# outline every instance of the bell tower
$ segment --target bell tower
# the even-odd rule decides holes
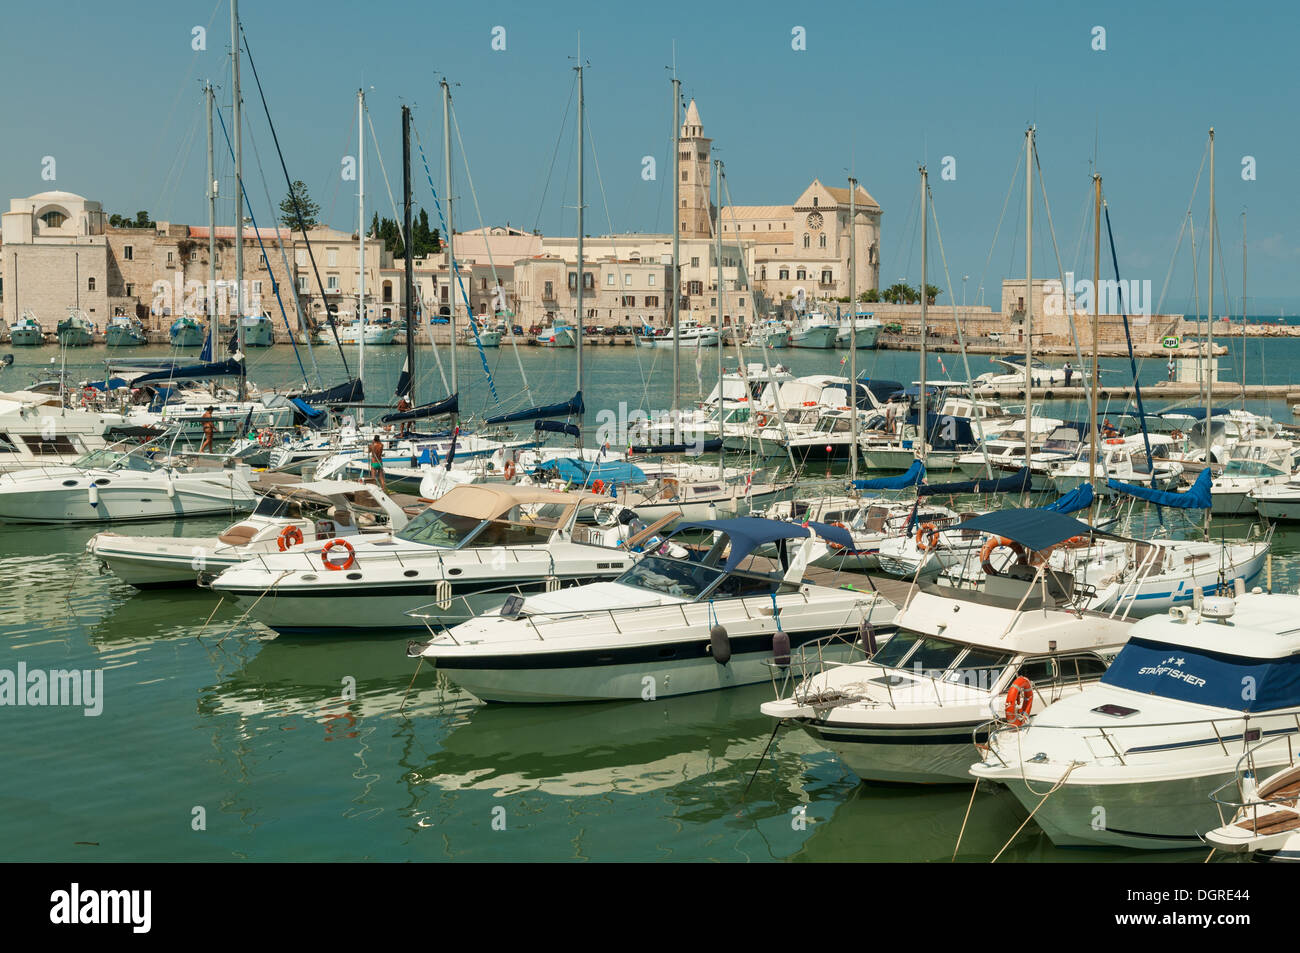
[[[711,225],[716,213],[711,201],[710,182],[711,139],[703,136],[702,123],[695,101],[691,99],[678,138],[680,177],[680,206],[677,210],[679,231],[683,238],[707,238],[711,236]]]

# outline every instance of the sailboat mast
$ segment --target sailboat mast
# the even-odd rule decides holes
[[[1205,437],[1206,467],[1210,466],[1211,462],[1212,429],[1211,420],[1215,376],[1214,371],[1214,346],[1213,315],[1216,219],[1215,221],[1215,174],[1214,129],[1210,128],[1209,133],[1210,161],[1209,204],[1208,300],[1207,309],[1206,394]],[[1210,511],[1206,510],[1206,528],[1208,533]]]
[[[415,296],[412,249],[411,165],[410,138],[410,108],[404,105],[402,109],[403,185],[404,206],[403,217],[404,269],[404,285],[403,298],[405,303],[409,378],[409,403],[414,407],[417,403],[415,395],[416,370],[413,359]],[[451,299],[454,308],[454,294]],[[455,371],[453,362],[453,380]]]
[[[856,179],[850,176],[848,180],[850,197],[849,243],[850,334],[849,338],[850,360],[850,428],[851,438],[849,472],[851,479],[857,477],[859,426],[856,388],[857,374],[857,351],[856,336],[857,326],[856,265],[856,207],[855,203]]]
[[[918,431],[920,442],[920,459],[924,468],[927,458],[927,442],[929,435],[927,423],[927,337],[928,333],[927,320],[927,270],[928,234],[927,230],[928,218],[928,173],[925,165],[919,167],[921,187],[921,283],[920,298],[921,306],[920,383],[918,421]],[[856,342],[851,337],[850,346],[854,347]]]
[[[583,360],[584,274],[584,147],[585,105],[583,79],[583,70],[579,43],[579,59],[577,67],[578,125],[577,138],[577,242],[576,255],[577,259],[576,336],[576,363],[577,391],[581,392],[583,388]],[[578,440],[581,447],[581,421]]]
[[[242,110],[240,80],[240,42],[238,8],[238,0],[231,0],[232,111],[233,143],[235,170],[235,231],[236,299],[235,317],[237,348],[240,357],[239,400],[245,400],[247,392],[247,380],[245,368],[245,343],[243,283],[243,203],[242,180]]]
[[[1023,328],[1025,348],[1025,395],[1024,452],[1025,466],[1029,468],[1032,458],[1032,319],[1033,311],[1032,288],[1032,238],[1033,216],[1033,166],[1035,129],[1031,124],[1026,133],[1026,289]]]
[[[218,317],[215,303],[216,283],[216,248],[215,231],[217,188],[217,182],[215,177],[213,116],[214,112],[214,89],[209,81],[205,86],[206,115],[207,123],[207,181],[209,244],[209,280],[205,300],[208,323],[209,357],[215,361],[219,352],[218,347]]]
[[[451,387],[452,393],[458,393],[457,345],[456,313],[458,284],[454,250],[454,234],[451,151],[449,118],[450,108],[450,87],[445,77],[441,82],[443,93],[443,121],[444,147],[446,222],[447,233],[446,237],[449,291],[449,327],[450,337]],[[409,262],[411,256],[410,247],[408,243],[407,257]]]
[[[673,123],[671,139],[673,152],[672,263],[670,321],[670,329],[673,336],[673,392],[672,409],[675,421],[679,412],[680,378],[680,342],[678,322],[680,298],[680,225],[680,82],[675,75],[672,80],[673,98]]]
[[[722,165],[721,160],[714,159],[716,198],[715,208],[719,209],[718,218],[714,225],[715,239],[715,254],[717,297],[717,311],[716,316],[718,336],[717,348],[719,436],[720,440],[725,440],[724,420],[725,416],[725,390],[723,378],[723,284],[721,224],[722,192],[721,183]],[[720,445],[718,463],[718,480],[723,481],[725,477],[725,447]]]
[[[364,88],[358,90],[358,223],[359,247],[358,270],[358,305],[357,312],[359,327],[358,380],[364,381],[366,321],[365,294],[365,244],[364,187],[364,113],[365,105]],[[358,420],[364,420],[364,407],[359,407],[358,412]]]
[[[1089,482],[1096,488],[1096,466],[1098,451],[1097,428],[1098,422],[1099,352],[1100,296],[1097,292],[1100,287],[1100,238],[1101,216],[1101,176],[1094,172],[1094,276],[1092,302],[1093,306],[1092,337],[1092,386],[1090,396],[1090,414],[1089,435],[1090,443],[1089,466]],[[1095,518],[1093,508],[1089,506],[1089,522],[1092,526]]]

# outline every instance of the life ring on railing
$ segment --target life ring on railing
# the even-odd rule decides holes
[[[283,552],[295,545],[301,545],[304,541],[304,535],[300,528],[294,525],[290,525],[283,528],[278,537],[277,543],[279,551]]]
[[[1016,727],[1021,727],[1027,724],[1033,701],[1033,692],[1032,683],[1024,676],[1018,676],[1012,683],[1007,692],[1004,714],[1007,722]]]
[[[92,401],[96,399],[98,395],[98,389],[91,387],[87,387],[83,389],[81,405],[86,406]]]
[[[504,464],[503,475],[507,481],[511,481],[515,478],[516,472],[516,466],[513,460],[509,460]]]
[[[937,547],[939,528],[935,523],[927,522],[918,527],[915,538],[917,547],[920,552],[926,552]]]
[[[1120,437],[1112,437],[1114,438],[1109,438],[1104,441],[1106,445],[1120,445],[1125,442],[1124,438]]]
[[[270,428],[264,428],[258,431],[257,437],[258,445],[264,448],[269,448],[273,446],[275,442],[275,434]]]
[[[355,561],[355,552],[351,544],[341,538],[336,538],[327,544],[321,551],[321,558],[324,565],[327,569],[338,571],[350,569]],[[342,546],[347,552],[347,559],[341,563],[332,562],[329,557],[331,550],[337,546]]]
[[[1026,555],[1024,547],[1008,538],[993,536],[986,541],[980,552],[980,560],[981,568],[986,575],[993,576],[1000,575],[991,564],[991,556],[994,551],[1001,547],[1011,548],[1023,564],[1026,560]]]
[[[827,540],[829,548],[835,550],[843,550],[845,547],[840,543],[831,540]],[[828,525],[838,527],[843,529],[847,532],[849,532],[849,526],[842,522],[836,521],[828,524]]]
[[[757,425],[760,427],[765,427],[768,421],[768,417],[765,413],[761,413],[757,415]]]

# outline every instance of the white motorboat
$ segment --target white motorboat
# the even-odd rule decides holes
[[[351,542],[342,538],[321,545],[304,543],[287,552],[256,556],[224,572],[212,582],[214,590],[237,599],[255,620],[281,631],[368,630],[417,627],[423,624],[406,613],[436,601],[432,615],[441,624],[452,624],[499,606],[511,594],[541,592],[619,576],[631,562],[628,552],[611,548],[622,538],[620,525],[605,531],[574,525],[579,507],[609,501],[594,495],[496,484],[455,486],[390,539]]]
[[[1296,467],[1295,450],[1290,442],[1277,439],[1244,440],[1231,447],[1223,473],[1212,481],[1211,488],[1214,515],[1231,516],[1255,514],[1255,502],[1250,493],[1269,486],[1289,483]]]
[[[1270,522],[1293,522],[1300,521],[1300,480],[1293,478],[1284,483],[1274,483],[1252,489],[1248,495],[1259,515]]]
[[[151,447],[127,452],[109,448],[93,451],[71,465],[34,468],[0,474],[0,522],[24,523],[106,522],[175,518],[247,511],[255,505],[256,495],[249,483],[251,472],[247,465],[226,469],[188,469],[177,461],[155,461],[146,456]]]
[[[537,344],[544,347],[565,348],[575,347],[576,341],[576,328],[555,323],[541,329],[536,335],[535,340]]]
[[[991,362],[1002,365],[1007,370],[1002,373],[991,372],[977,377],[975,382],[976,386],[1023,386],[1025,381],[1025,358],[1020,356],[995,356],[990,358]],[[1065,366],[1053,367],[1038,359],[1034,359],[1031,365],[1031,380],[1034,387],[1066,386],[1067,374]],[[1091,369],[1071,366],[1068,373],[1070,387],[1088,387],[1091,380]]]
[[[102,532],[89,539],[86,550],[124,581],[139,589],[194,585],[204,573],[215,575],[256,555],[284,552],[296,545],[345,538],[386,536],[404,527],[409,519],[405,511],[375,486],[334,480],[283,485],[260,497],[252,513],[228,527],[215,537],[141,536]]]
[[[1167,435],[1153,433],[1146,437],[1139,434],[1123,437],[1109,438],[1099,443],[1095,467],[1097,483],[1096,492],[1112,496],[1117,492],[1108,488],[1107,481],[1112,479],[1128,483],[1151,485],[1154,476],[1155,489],[1168,490],[1178,486],[1185,470],[1181,464],[1168,458],[1176,440]],[[1090,468],[1093,467],[1091,449],[1084,446],[1075,459],[1051,464],[1050,478],[1058,493],[1067,493],[1090,481]]]
[[[635,341],[638,346],[658,348],[673,348],[675,334],[679,336],[678,348],[714,347],[719,345],[720,336],[717,328],[707,325],[701,325],[695,318],[681,318],[680,327],[655,330],[648,325],[644,326],[642,334],[635,337]]]
[[[121,414],[94,410],[87,397],[87,407],[65,407],[57,395],[27,391],[0,392],[0,470],[5,472],[54,465],[69,465],[90,451],[106,448],[114,432],[130,427],[132,423]]]
[[[1289,740],[1280,736],[1262,741],[1241,757],[1236,776],[1211,794],[1211,799],[1219,806],[1221,819],[1225,816],[1224,807],[1231,809],[1230,819],[1206,834],[1206,841],[1216,849],[1231,853],[1249,853],[1254,860],[1269,861],[1300,862],[1300,814],[1296,810],[1300,803],[1300,762],[1275,774],[1261,785],[1256,782],[1255,769],[1257,748]]]
[[[1211,794],[1235,778],[1242,755],[1253,754],[1253,773],[1260,782],[1291,763],[1300,731],[1300,595],[1258,594],[1206,598],[1198,607],[1176,607],[1167,614],[1137,621],[1131,637],[1100,682],[1036,715],[1025,727],[1002,726],[990,732],[987,755],[970,769],[977,778],[1006,784],[1056,845],[1098,844],[1149,849],[1200,847],[1207,832],[1223,824]],[[1286,743],[1255,746],[1273,738],[1288,738]]]
[[[895,619],[899,631],[867,660],[825,669],[806,678],[786,697],[760,706],[765,715],[796,724],[831,750],[862,780],[920,783],[951,783],[965,779],[995,708],[1021,718],[1042,711],[1097,680],[1133,628],[1134,623],[1076,609],[1068,576],[1046,575],[1026,580],[1004,579],[981,595],[926,587],[912,593]]]
[[[345,345],[356,345],[360,343],[364,333],[364,345],[369,346],[393,345],[396,334],[396,325],[371,322],[366,323],[363,330],[361,322],[354,321],[338,327],[339,343]]]
[[[676,531],[715,533],[711,546],[690,550],[685,558],[648,553],[616,580],[528,598],[498,614],[481,616],[408,650],[436,662],[440,672],[484,701],[532,703],[654,698],[716,690],[765,681],[783,666],[796,671],[803,656],[842,661],[852,654],[861,624],[892,632],[895,607],[876,592],[817,585],[804,581],[807,564],[824,550],[827,539],[849,542],[840,529],[820,524],[805,526],[755,518],[687,523]],[[777,561],[753,554],[763,546],[778,546]]]

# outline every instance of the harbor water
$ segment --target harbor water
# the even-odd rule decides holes
[[[0,785],[0,857],[12,861],[277,861],[598,860],[603,861],[950,860],[970,801],[971,785],[921,787],[863,784],[805,734],[783,729],[767,748],[773,725],[757,708],[774,694],[769,685],[645,703],[485,707],[404,655],[409,632],[339,637],[275,636],[205,590],[137,591],[99,569],[83,549],[97,527],[0,527],[0,669],[103,671],[96,707],[2,707],[5,770]],[[671,406],[671,351],[594,347],[585,352],[587,423],[604,410]],[[573,350],[520,349],[527,390],[509,346],[485,354],[503,408],[564,400],[575,390]],[[1016,833],[1026,814],[1012,796],[982,786],[971,807],[958,860],[987,861]],[[64,363],[72,380],[102,376],[104,348],[58,349],[17,349],[0,387],[14,390]],[[1002,859],[1201,861],[1206,850],[1159,854],[1055,848],[1030,821]],[[1290,384],[1300,367],[1300,341],[1251,339],[1244,363],[1250,382]],[[252,353],[249,376],[263,387],[301,385],[297,359],[288,345]],[[481,416],[496,410],[477,352],[460,348],[461,412]],[[405,352],[391,346],[366,351],[366,385],[370,402],[388,403]],[[859,371],[908,383],[918,376],[915,352],[859,352]],[[1274,542],[1274,589],[1294,591],[1300,579],[1300,533],[1278,532]],[[844,352],[783,350],[766,355],[795,373],[845,373]],[[716,350],[683,351],[682,390],[693,396],[716,380]],[[136,524],[116,529],[129,534],[211,535],[229,521],[209,518],[178,524]],[[446,394],[430,349],[421,347],[420,401]],[[339,356],[317,347],[315,357],[326,385],[343,380]],[[946,374],[932,355],[928,377],[965,378],[959,354],[943,354]],[[1247,407],[1290,422],[1286,405],[1251,402]],[[1105,380],[1126,380],[1128,361],[1105,361]],[[1144,384],[1165,378],[1165,366],[1148,360],[1141,371]],[[1240,350],[1222,360],[1224,378],[1241,375]],[[1048,405],[1054,416],[1083,417],[1084,407]],[[986,358],[971,360],[973,375],[996,369]]]

